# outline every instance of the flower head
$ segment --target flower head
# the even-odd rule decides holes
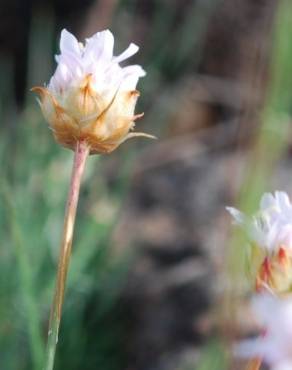
[[[286,193],[277,191],[274,195],[267,193],[262,196],[260,204],[260,209],[253,217],[249,218],[236,209],[228,206],[227,209],[234,218],[236,223],[242,226],[246,229],[251,242],[252,248],[249,255],[249,273],[255,280],[255,285],[257,292],[268,286],[278,292],[286,292],[290,290],[292,283],[292,206]]]
[[[134,110],[139,93],[136,88],[139,78],[145,76],[145,72],[140,65],[133,65],[121,68],[120,63],[132,56],[138,51],[139,47],[132,43],[122,54],[113,57],[114,37],[109,30],[99,32],[86,40],[83,46],[71,33],[64,29],[61,33],[60,46],[61,54],[56,56],[57,68],[47,87],[36,87],[32,90],[39,93],[41,98],[40,104],[44,115],[50,126],[57,141],[64,146],[75,150],[76,141],[86,141],[90,147],[90,153],[107,153],[112,151],[124,141],[131,137],[138,136],[144,136],[153,138],[153,136],[141,133],[129,133],[134,127],[134,121],[144,114],[135,115]]]
[[[292,369],[292,298],[288,297],[280,299],[272,295],[264,294],[260,294],[255,297],[252,303],[252,309],[261,326],[263,331],[261,336],[255,339],[246,340],[238,344],[235,349],[235,353],[240,356],[247,357],[260,357],[275,370],[285,370]]]
[[[236,209],[228,206],[227,209],[231,214],[233,216],[236,223],[246,228],[250,238],[258,246],[264,249],[270,254],[277,253],[281,247],[292,249],[292,207],[288,195],[284,192],[276,191],[274,195],[270,193],[266,193],[261,197],[259,212],[251,218],[249,218]]]

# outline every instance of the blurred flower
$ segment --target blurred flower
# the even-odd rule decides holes
[[[262,257],[261,266],[257,275],[257,287],[260,288],[262,283],[267,284],[278,291],[288,290],[292,282],[292,207],[288,195],[284,192],[276,191],[274,196],[270,193],[265,193],[262,197],[260,203],[260,209],[257,214],[249,218],[238,210],[229,206],[227,209],[234,218],[236,224],[238,224],[246,230],[251,242],[253,248],[257,248],[262,250]]]
[[[99,32],[87,39],[84,45],[78,42],[73,35],[64,29],[61,34],[60,45],[61,54],[56,56],[58,66],[47,87],[35,87],[31,90],[38,92],[41,98],[40,105],[44,115],[51,127],[56,140],[63,146],[74,149],[77,141],[86,141],[90,147],[90,153],[107,153],[112,151],[124,141],[135,136],[144,136],[153,138],[153,136],[142,133],[129,133],[134,127],[134,121],[144,114],[135,115],[134,111],[139,92],[135,89],[139,78],[145,76],[145,72],[140,65],[134,65],[122,67],[118,64],[133,55],[140,49],[135,44],[131,44],[120,56],[113,56],[114,38],[109,30]]]
[[[260,203],[260,211],[250,219],[236,209],[228,206],[227,209],[234,218],[236,223],[245,227],[252,241],[253,241],[260,247],[265,249],[270,254],[276,253],[282,245],[288,248],[292,249],[292,207],[288,195],[284,192],[276,191],[274,196],[270,193],[265,193],[262,197]]]
[[[252,303],[252,309],[262,328],[262,335],[257,338],[243,341],[235,347],[235,354],[239,356],[253,358],[257,357],[262,358],[264,362],[272,367],[272,370],[292,370],[292,300],[291,296],[281,299],[278,298],[272,295],[264,294],[259,294],[254,299]]]

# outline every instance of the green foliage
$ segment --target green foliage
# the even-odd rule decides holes
[[[196,366],[196,370],[223,370],[227,368],[227,359],[224,353],[224,348],[222,344],[219,339],[214,339],[209,343],[207,344],[201,356],[200,361],[197,367]]]

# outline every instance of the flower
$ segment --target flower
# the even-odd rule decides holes
[[[252,358],[257,357],[262,358],[264,362],[272,367],[272,370],[292,370],[292,300],[291,296],[280,299],[270,294],[258,294],[252,301],[252,310],[259,322],[262,328],[262,335],[257,338],[243,341],[235,347],[235,354],[239,356]]]
[[[288,195],[284,192],[276,191],[274,196],[270,193],[265,193],[262,197],[260,203],[260,211],[250,219],[236,209],[231,207],[226,207],[226,208],[234,218],[235,222],[236,223],[246,228],[251,240],[270,254],[277,253],[282,245],[286,248],[292,249],[292,207]]]
[[[235,208],[227,207],[227,209],[234,218],[235,222],[246,229],[253,248],[250,258],[251,275],[255,274],[253,270],[255,266],[256,290],[258,291],[268,286],[278,292],[284,292],[290,289],[292,282],[292,207],[288,195],[284,192],[276,191],[274,196],[270,193],[265,193],[262,197],[260,203],[260,209],[255,215],[250,218],[245,215]]]
[[[78,41],[71,33],[64,29],[61,33],[60,46],[61,53],[55,57],[58,65],[47,87],[34,87],[32,90],[40,94],[40,104],[42,111],[52,130],[55,138],[60,144],[74,150],[76,145],[77,141],[86,141],[90,148],[90,153],[108,153],[112,151],[123,142],[129,138],[137,136],[154,137],[143,133],[130,132],[134,127],[134,121],[144,114],[133,114],[139,93],[136,89],[137,81],[146,74],[140,65],[133,65],[121,68],[120,63],[135,54],[139,48],[133,43],[121,54],[113,57],[114,37],[109,30],[98,32],[86,40],[84,45]]]

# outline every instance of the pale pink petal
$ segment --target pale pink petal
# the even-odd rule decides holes
[[[255,317],[259,322],[262,325],[263,331],[257,338],[243,341],[235,346],[235,354],[239,356],[252,358],[258,356],[262,358],[265,363],[271,365],[273,369],[281,368],[280,365],[289,364],[292,362],[292,302],[291,295],[281,299],[273,295],[263,294],[258,294],[253,300],[252,306]]]
[[[67,52],[81,56],[81,53],[80,47],[77,40],[74,35],[69,32],[65,29],[63,29],[61,33],[60,44],[60,49],[61,53],[65,53]]]
[[[130,66],[122,68],[119,63],[136,53],[139,49],[135,44],[131,44],[123,53],[116,57],[113,57],[114,39],[113,34],[108,30],[98,32],[91,37],[87,39],[84,47],[80,46],[77,40],[71,33],[64,29],[61,34],[60,45],[61,54],[56,56],[58,66],[48,86],[52,91],[66,91],[66,89],[79,84],[88,74],[92,74],[92,87],[100,94],[105,94],[112,96],[118,88],[124,91],[136,89],[139,78],[145,76],[145,72],[139,65]]]
[[[277,364],[275,364],[272,368],[272,370],[291,370],[292,368],[292,360],[288,361],[283,361]]]
[[[225,209],[232,215],[234,219],[237,224],[241,225],[245,224],[246,220],[246,218],[244,214],[235,208],[231,207],[226,207]]]
[[[113,58],[113,60],[117,63],[119,63],[129,58],[138,52],[139,48],[136,44],[132,43],[131,43],[125,51],[119,55]]]
[[[284,246],[288,248],[292,248],[292,225],[290,224],[289,224],[281,227],[279,238],[280,243],[284,245]]]
[[[122,69],[123,75],[123,80],[120,87],[121,91],[128,91],[135,90],[137,84],[140,77],[145,77],[146,73],[140,66],[136,65],[131,65],[133,66],[129,66]]]
[[[104,59],[104,60],[108,61],[112,59],[113,55],[114,39],[113,34],[108,30],[104,30],[106,31],[99,32],[90,38],[86,39],[86,43],[84,53],[84,60],[89,58],[93,61],[97,62]]]
[[[280,191],[276,191],[275,193],[275,197],[279,206],[279,208],[283,210],[287,210],[287,209],[291,208],[291,206],[289,198],[287,194],[287,193]]]
[[[260,202],[260,206],[261,210],[264,210],[268,208],[274,207],[276,204],[276,202],[274,196],[270,193],[265,193],[262,197]]]
[[[266,233],[266,245],[263,247],[266,247],[268,251],[272,252],[276,252],[280,246],[279,244],[280,240],[279,240],[281,229],[277,224],[273,224]]]
[[[111,59],[113,56],[114,38],[113,34],[108,30],[104,30],[106,31],[101,32],[101,36],[100,36],[103,41],[103,48],[102,57],[106,59]]]

